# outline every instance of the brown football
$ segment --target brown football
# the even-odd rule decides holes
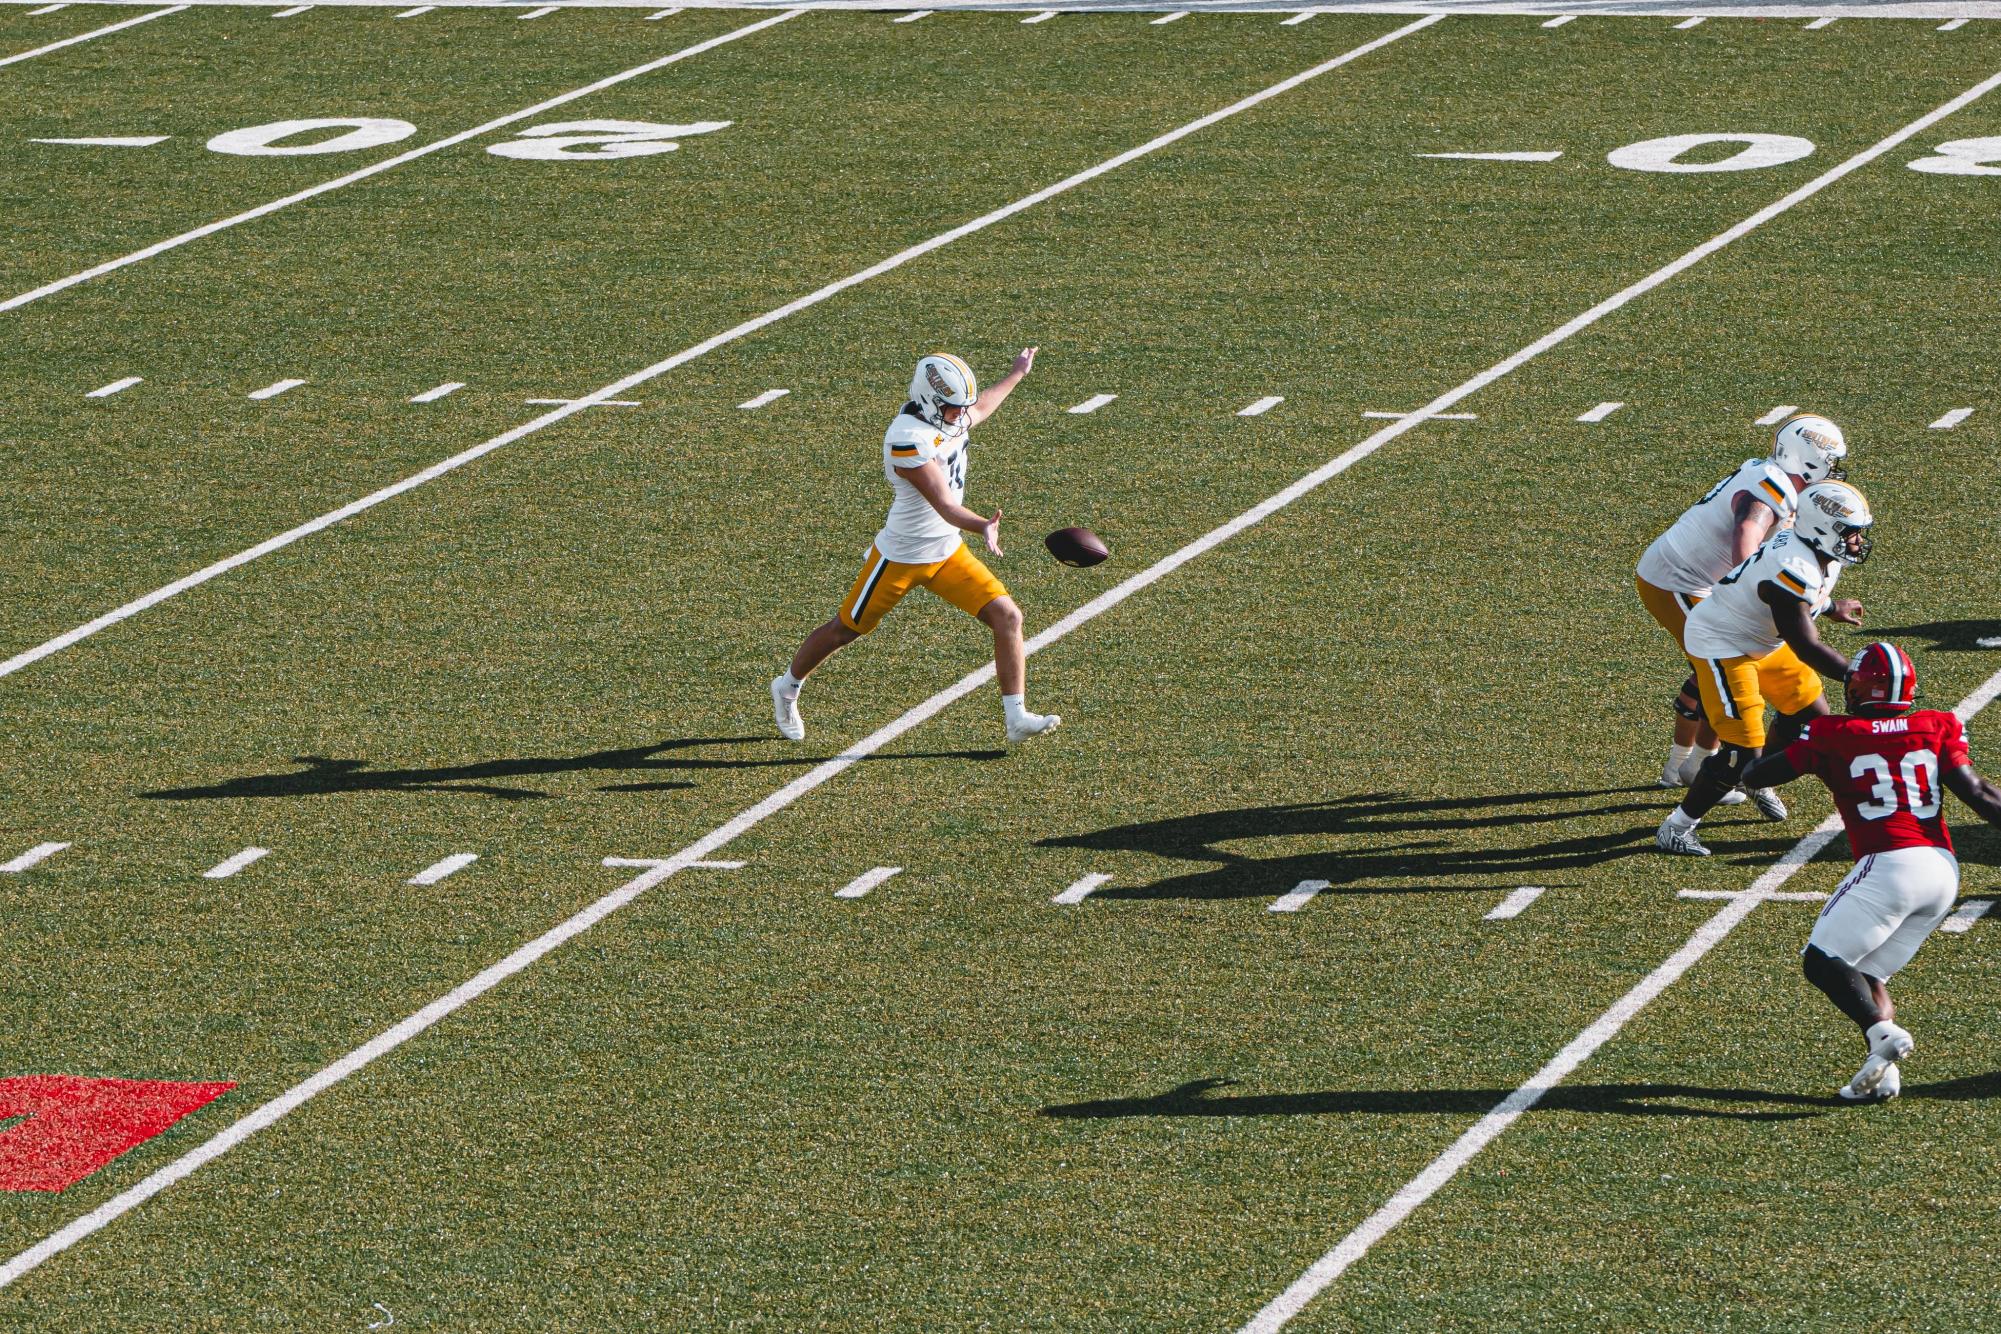
[[[1093,566],[1106,560],[1111,552],[1105,542],[1090,530],[1079,527],[1068,527],[1052,533],[1045,539],[1045,545],[1057,561],[1066,565],[1080,568]]]

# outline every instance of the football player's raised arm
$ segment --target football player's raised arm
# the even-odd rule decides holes
[[[1776,519],[1775,512],[1767,505],[1754,498],[1747,492],[1740,492],[1731,503],[1734,522],[1732,565],[1740,564],[1751,556],[1769,535]]]
[[[2001,827],[2001,790],[1982,776],[1969,765],[1963,764],[1945,769],[1942,777],[1945,786],[1990,824]]]
[[[1783,749],[1762,756],[1746,769],[1741,780],[1746,787],[1765,788],[1781,785],[1800,777],[1801,773]]]
[[[947,522],[964,531],[982,534],[989,549],[997,555],[1002,554],[999,544],[998,527],[1001,512],[998,507],[993,516],[988,518],[965,506],[952,500],[943,466],[935,460],[928,460],[919,466],[900,468],[899,472]]]
[[[999,381],[983,390],[969,412],[969,426],[979,424],[992,414],[1031,370],[1038,348],[1033,346],[1025,349],[1017,356],[1009,373]]]
[[[1775,582],[1767,581],[1758,585],[1757,594],[1771,609],[1775,626],[1782,638],[1808,666],[1826,676],[1844,678],[1847,667],[1846,658],[1820,640],[1806,603]]]

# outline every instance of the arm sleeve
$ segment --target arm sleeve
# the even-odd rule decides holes
[[[1940,763],[1942,768],[1951,768],[1971,764],[1970,748],[1966,739],[1963,726],[1956,715],[1947,714],[1947,725],[1943,731],[1941,741]]]
[[[1811,735],[1811,723],[1798,739],[1789,745],[1783,753],[1799,774],[1821,776],[1822,764],[1822,754],[1819,747],[1814,744]]]

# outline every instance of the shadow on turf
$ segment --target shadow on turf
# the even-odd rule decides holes
[[[1906,637],[1929,639],[1931,651],[1959,652],[1993,652],[1988,648],[1982,648],[1978,641],[1984,639],[2001,638],[2001,619],[1974,620],[1970,619],[1924,623],[1895,627],[1870,627],[1869,634],[1878,638],[1893,640]]]
[[[494,781],[578,772],[612,773],[814,766],[834,757],[817,755],[764,758],[726,758],[677,754],[695,747],[744,745],[772,741],[763,736],[677,739],[640,746],[595,751],[573,756],[525,757],[429,768],[373,769],[369,760],[300,756],[292,760],[305,768],[287,773],[242,776],[211,785],[146,792],[140,796],[160,800],[303,797],[355,792],[438,792],[486,796],[506,800],[548,799],[553,793]],[[1005,756],[1002,750],[968,750],[944,752],[905,752],[869,756],[865,762],[934,759],[994,760]],[[613,792],[654,792],[694,787],[693,781],[673,780],[607,784],[598,790]]]
[[[1368,793],[1316,802],[1207,812],[1041,840],[1036,847],[1143,853],[1168,859],[1215,863],[1214,867],[1141,885],[1107,887],[1093,896],[1099,899],[1229,898],[1271,897],[1306,879],[1328,880],[1331,892],[1493,892],[1490,885],[1371,888],[1369,882],[1395,878],[1544,873],[1590,866],[1652,850],[1656,823],[1664,808],[1659,790],[1650,786],[1596,790],[1555,791],[1447,799],[1418,799],[1402,793]],[[1579,819],[1644,813],[1647,824],[1617,832],[1545,839],[1518,847],[1463,847],[1444,837],[1420,838],[1387,846],[1349,849],[1321,848],[1289,855],[1251,857],[1225,846],[1240,840],[1291,838],[1310,840],[1386,834],[1436,834],[1548,824],[1563,827]],[[1593,799],[1646,793],[1647,800],[1584,805]]]
[[[1234,1086],[1234,1081],[1213,1078],[1190,1081],[1157,1096],[1061,1104],[1042,1108],[1039,1115],[1055,1118],[1290,1116],[1336,1114],[1427,1114],[1480,1115],[1492,1110],[1514,1091],[1509,1089],[1359,1090],[1211,1097],[1212,1090]],[[1820,1115],[1820,1110],[1845,1106],[1839,1099],[1760,1090],[1668,1084],[1561,1084],[1544,1095],[1537,1105],[1539,1109],[1627,1115],[1750,1120],[1785,1120]],[[1737,1110],[1688,1105],[1692,1102],[1779,1104],[1782,1109]],[[1923,1087],[1905,1089],[1905,1096],[1942,1096]],[[2001,1091],[2001,1074],[1981,1077],[1993,1091]],[[1962,1092],[1961,1097],[1986,1096]]]

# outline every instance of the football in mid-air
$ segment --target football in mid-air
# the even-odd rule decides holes
[[[1099,564],[1109,557],[1109,549],[1103,540],[1090,530],[1079,527],[1068,527],[1052,533],[1045,539],[1045,545],[1057,561],[1065,565],[1082,568]]]

